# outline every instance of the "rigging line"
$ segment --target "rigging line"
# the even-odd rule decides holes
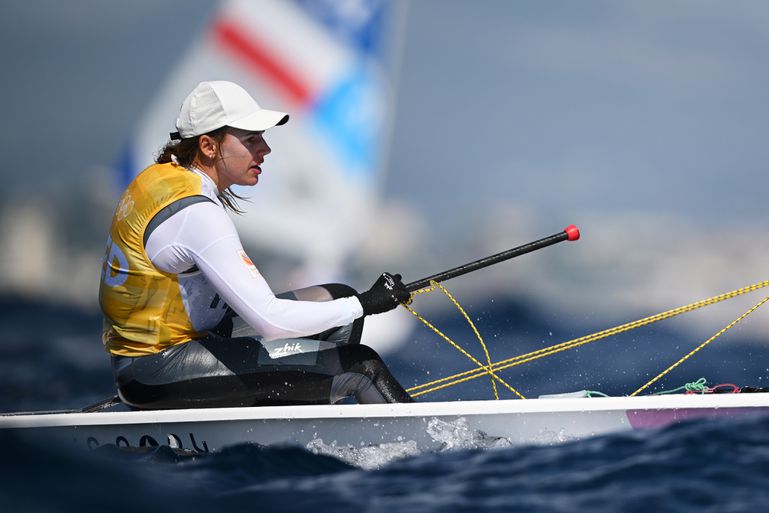
[[[456,299],[452,296],[446,288],[436,281],[431,280],[431,285],[440,289],[452,302],[460,312],[473,331],[481,346],[485,354],[488,367],[491,367],[492,363],[488,349],[483,339],[475,325],[466,312]],[[497,389],[496,382],[490,375],[490,379],[494,394],[495,399],[499,399],[498,391]]]
[[[469,359],[478,366],[479,374],[473,377],[479,377],[486,374],[490,375],[493,379],[498,381],[511,391],[517,395],[522,399],[526,398],[513,387],[495,373],[491,367],[484,365],[458,345],[452,340],[428,321],[420,316],[419,314],[409,307],[405,307],[429,328]],[[406,390],[414,397],[415,397],[428,392],[415,393],[411,394],[411,391],[418,387],[413,387]]]
[[[667,374],[710,343],[714,340],[719,337],[757,309],[769,300],[769,295],[760,301],[728,325],[680,359],[630,395],[631,397],[637,395]]]
[[[465,311],[458,302],[445,288],[432,279],[430,289],[421,289],[413,293],[411,298],[408,302],[403,304],[405,308],[424,324],[478,366],[479,375],[488,374],[492,382],[495,398],[499,399],[498,391],[496,385],[497,380],[508,389],[522,399],[526,399],[520,392],[510,385],[504,380],[495,374],[491,367],[492,363],[486,346],[480,334],[474,324]],[[409,305],[414,295],[435,290],[435,288],[440,289],[442,293],[448,297],[454,305],[462,314],[474,332],[480,343],[487,357],[488,365],[484,365],[423,317],[413,309]],[[411,394],[415,397],[423,394]]]
[[[706,393],[710,389],[707,385],[707,379],[703,377],[694,382],[688,383],[671,390],[663,390],[655,393],[652,395],[663,395],[678,394],[682,392],[691,393],[698,393],[702,394]]]
[[[514,366],[570,349],[617,334],[641,327],[729,299],[769,286],[769,279],[677,308],[588,335],[495,363],[491,364],[491,370],[498,372]],[[473,369],[428,382],[408,389],[412,396],[419,396],[471,380],[486,374],[486,369]],[[420,393],[411,393],[421,389]]]

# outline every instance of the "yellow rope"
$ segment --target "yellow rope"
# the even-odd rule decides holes
[[[621,333],[644,326],[723,301],[769,286],[769,279],[748,286],[651,316],[605,330],[531,352],[485,366],[475,361],[480,368],[473,369],[416,386],[407,390],[414,397],[426,394],[465,382],[487,374],[504,383],[495,373],[525,363],[571,349]],[[406,307],[429,327],[437,332],[435,328],[426,321],[420,318],[412,309]],[[456,344],[443,334],[439,333],[446,340],[463,352]],[[414,294],[426,292],[432,289],[422,289]]]
[[[499,399],[498,391],[496,385],[497,380],[522,399],[526,399],[523,395],[501,378],[495,374],[492,368],[492,362],[487,347],[475,325],[465,311],[454,297],[441,285],[433,280],[430,280],[430,287],[415,291],[407,303],[403,305],[409,312],[465,356],[478,366],[478,370],[483,374],[489,374],[493,388],[495,399]],[[434,291],[437,287],[454,305],[461,313],[472,329],[483,349],[488,363],[488,365],[484,365],[457,344],[423,317],[409,306],[415,295],[427,292]],[[415,396],[422,394],[411,394]]]
[[[690,357],[692,356],[734,326],[769,300],[769,295],[760,301],[755,305],[717,333],[701,344],[696,348],[680,359],[630,395],[634,397],[667,374]]]

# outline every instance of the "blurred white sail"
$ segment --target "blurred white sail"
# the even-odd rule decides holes
[[[358,246],[372,218],[390,127],[393,99],[392,54],[397,51],[403,3],[381,0],[227,0],[221,3],[207,29],[181,58],[149,105],[119,168],[125,183],[150,163],[173,127],[182,100],[197,83],[204,80],[232,80],[244,86],[264,107],[290,112],[290,124],[270,131],[266,136],[274,152],[268,157],[257,188],[236,188],[235,192],[250,199],[246,214],[235,218],[244,243],[306,264],[312,275],[334,274],[347,256]]]

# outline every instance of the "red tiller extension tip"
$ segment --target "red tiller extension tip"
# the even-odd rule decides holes
[[[571,225],[567,227],[563,230],[567,233],[568,239],[570,241],[575,241],[579,239],[580,237],[580,232],[577,226],[575,225]]]

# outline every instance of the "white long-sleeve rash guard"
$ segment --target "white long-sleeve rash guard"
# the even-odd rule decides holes
[[[296,301],[277,298],[265,280],[247,257],[233,223],[217,199],[211,198],[214,202],[202,202],[188,206],[161,223],[150,235],[145,246],[146,252],[151,261],[160,271],[180,275],[180,285],[187,310],[195,328],[201,331],[213,328],[223,317],[223,309],[215,298],[217,294],[266,340],[307,336],[338,326],[346,325],[362,315],[362,307],[356,296],[325,302]],[[183,274],[195,265],[200,272]],[[200,176],[205,181],[211,179]]]

